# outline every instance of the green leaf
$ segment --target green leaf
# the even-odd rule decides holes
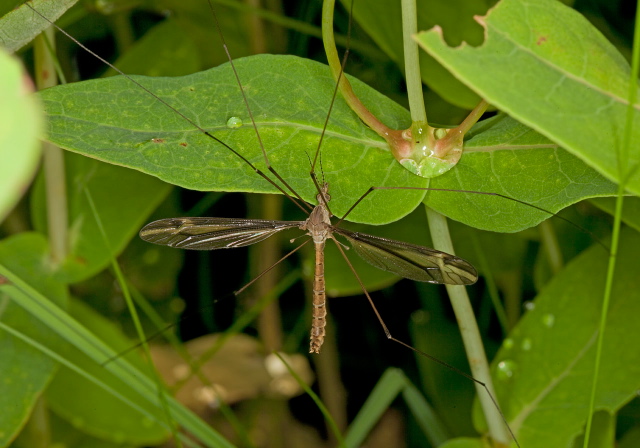
[[[0,18],[0,27],[3,31],[0,37],[0,45],[9,51],[14,52],[30,42],[43,31],[51,25],[39,17],[29,6],[22,5]],[[36,0],[29,2],[32,6],[54,22],[56,20],[77,2],[77,0]]]
[[[135,445],[153,445],[161,443],[169,437],[168,430],[131,407],[77,373],[65,367],[61,367],[47,390],[46,397],[51,408],[59,415],[67,420],[78,429],[95,437],[121,443],[125,442]],[[124,350],[130,348],[132,344],[113,324],[79,301],[71,301],[70,315],[91,328],[94,333],[117,350]],[[68,360],[135,402],[138,398],[132,392],[130,388],[120,381],[107,370],[84,355],[78,349],[73,349],[65,356]],[[128,356],[129,360],[142,370],[146,370],[139,358]],[[157,418],[161,421],[164,417],[160,414]]]
[[[6,446],[15,437],[27,420],[36,401],[50,380],[58,364],[34,348],[1,330],[0,332],[0,370],[2,378],[0,389],[0,446]],[[0,263],[10,268],[19,274],[41,293],[46,294],[59,305],[65,307],[68,299],[65,286],[56,280],[49,264],[47,242],[42,235],[34,233],[23,233],[0,242]],[[0,287],[0,319],[3,323],[60,352],[63,345],[53,332],[34,317],[15,304]]]
[[[518,120],[545,135],[612,180],[618,180],[618,150],[621,146],[627,103],[630,69],[624,58],[583,16],[559,2],[551,0],[504,0],[478,21],[486,28],[485,42],[476,48],[465,44],[453,49],[443,41],[441,30],[437,28],[418,34],[418,43],[461,80],[489,102]],[[629,160],[622,162],[637,163],[640,159],[640,133],[635,132],[631,138]],[[636,172],[626,186],[635,193],[640,193],[640,173]],[[635,108],[632,127],[640,130],[640,111]]]
[[[489,5],[485,0],[456,0],[444,2],[425,1],[417,1],[418,25],[420,30],[432,28],[436,24],[447,30],[447,38],[459,43],[464,40],[480,44],[482,40],[482,30],[473,20],[473,15],[485,13]],[[386,0],[369,0],[365,6],[356,4],[353,10],[354,18],[365,30],[382,50],[400,67],[404,69],[401,9],[401,2]],[[431,56],[423,54],[420,59],[420,66],[423,82],[452,104],[472,110],[480,99],[477,95],[459,81]],[[427,103],[427,113],[430,108]]]
[[[50,119],[51,140],[62,147],[112,163],[120,164],[151,174],[171,183],[190,189],[259,192],[277,191],[228,149],[212,141],[128,80],[120,77],[58,87],[42,92]],[[313,155],[317,146],[335,82],[324,66],[300,58],[276,56],[256,56],[235,61],[249,98],[252,109],[273,166],[307,200],[314,201],[316,192],[308,176],[310,168],[308,155]],[[332,119],[323,143],[322,166],[325,178],[332,186],[332,211],[341,215],[371,186],[424,186],[426,181],[407,172],[389,156],[382,141],[361,123],[345,104],[338,102],[332,111]],[[235,148],[238,152],[264,170],[263,158],[239,91],[229,67],[229,65],[181,78],[137,78],[150,89],[182,109],[202,126]],[[380,223],[389,222],[407,214],[420,202],[424,192],[385,191],[386,208],[382,211],[371,197],[350,216],[353,220]],[[395,125],[406,118],[406,111],[376,92],[369,89],[361,93],[371,103],[384,103],[385,110],[380,112],[383,118]],[[229,129],[225,124],[230,117],[240,117],[245,124],[237,129]],[[360,91],[366,87],[359,83]]]
[[[276,191],[233,153],[207,138],[128,80],[115,76],[109,79],[58,87],[41,92],[50,117],[50,139],[61,147],[112,163],[123,165],[151,174],[171,183],[191,189],[257,192]],[[472,132],[468,145],[469,151],[455,169],[433,181],[431,187],[462,188],[501,193],[534,203],[554,212],[583,198],[615,193],[615,186],[546,139],[508,117],[498,117],[481,124]],[[308,174],[310,167],[307,155],[313,155],[317,146],[335,84],[325,66],[295,57],[262,55],[235,61],[272,165],[305,199],[314,202],[316,192]],[[364,125],[339,98],[334,106],[322,147],[322,171],[331,188],[333,213],[340,216],[372,186],[426,187],[427,182],[403,169],[391,156],[385,143]],[[237,87],[227,64],[218,68],[181,78],[136,78],[151,90],[162,96],[264,171],[263,158]],[[427,203],[438,211],[470,225],[492,230],[515,231],[536,224],[550,214],[505,199],[474,194],[430,192]],[[424,196],[424,192],[412,190],[383,190],[370,195],[348,216],[351,221],[378,224],[391,222],[411,212]],[[388,125],[399,128],[408,126],[408,113],[389,99],[354,80],[354,88],[370,109]],[[239,128],[227,128],[226,123],[230,117],[240,117],[245,124]]]
[[[40,105],[30,93],[32,87],[19,62],[0,49],[0,222],[2,222],[8,213],[13,208],[29,185],[38,163],[40,154],[40,144],[39,139],[41,135],[42,121]]]
[[[65,161],[70,228],[69,255],[59,272],[60,277],[71,284],[89,278],[109,265],[111,252],[118,255],[137,233],[149,216],[170,191],[170,186],[154,178],[129,169],[103,163],[73,154],[66,154]],[[31,203],[31,210],[35,228],[42,232],[46,233],[46,203],[44,179],[40,175]],[[84,188],[89,188],[105,228],[110,247],[106,246],[95,219],[86,199]]]
[[[167,422],[163,415],[161,419],[157,418],[159,408],[157,384],[151,381],[146,375],[136,368],[125,358],[116,356],[117,354],[113,349],[45,296],[41,294],[5,265],[0,264],[0,275],[6,279],[7,284],[0,287],[8,293],[15,302],[72,345],[116,377],[139,395],[135,402],[129,400],[128,404],[163,426]],[[172,417],[175,421],[200,440],[207,446],[230,447],[231,445],[219,434],[170,396],[164,396]],[[76,367],[50,349],[48,355],[64,363],[70,368]],[[109,387],[96,379],[96,384],[101,387]],[[91,380],[95,378],[92,375],[87,377]],[[127,397],[120,396],[125,402]],[[112,360],[105,365],[105,360]],[[81,374],[85,372],[81,370],[77,370]]]
[[[432,180],[430,187],[502,194],[554,213],[587,197],[615,195],[617,187],[577,158],[554,144],[544,137],[505,115],[500,115],[480,123],[472,129],[465,144],[465,154],[456,168]],[[480,229],[504,232],[515,232],[532,226],[550,217],[549,213],[505,198],[466,193],[429,192],[424,200],[428,206],[451,218]]]
[[[120,443],[116,443],[92,437],[83,433],[79,432],[72,427],[70,423],[59,417],[55,413],[51,413],[50,418],[52,446],[59,446],[67,448],[135,448],[133,444]]]
[[[556,446],[570,446],[573,439],[583,432],[587,416],[600,314],[608,261],[607,253],[599,246],[594,246],[569,263],[563,271],[556,275],[535,300],[535,308],[527,313],[504,343],[493,364],[497,396],[504,412],[521,445],[530,448]],[[637,274],[637,255],[640,250],[640,234],[626,228],[622,234],[608,319],[605,332],[595,409],[614,413],[635,396],[640,386],[640,346],[629,342],[640,340],[640,328],[637,324],[637,316],[640,311],[640,280]]]

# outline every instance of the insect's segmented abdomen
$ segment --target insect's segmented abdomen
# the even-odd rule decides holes
[[[326,318],[327,313],[326,306],[325,277],[324,279],[324,242],[315,244],[315,268],[313,286],[313,308],[312,323],[310,339],[310,353],[320,353],[320,349],[324,341],[325,336]]]

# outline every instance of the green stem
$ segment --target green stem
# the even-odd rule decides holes
[[[445,285],[456,317],[471,370],[472,376],[479,381],[483,382],[491,395],[495,398],[496,396],[491,377],[489,367],[481,337],[465,286]],[[477,394],[487,422],[492,439],[506,446],[511,439],[499,410],[483,388],[476,383]],[[454,255],[453,246],[445,217],[427,207],[426,212],[434,247],[438,250]]]
[[[343,68],[337,52],[333,30],[333,23],[335,0],[325,0],[323,4],[322,21],[322,33],[323,43],[328,62],[335,80],[340,80],[339,89],[344,99],[352,110],[357,114],[362,121],[379,135],[384,138],[392,149],[397,148],[405,148],[410,151],[409,142],[402,135],[402,131],[394,130],[388,127],[378,120],[365,106],[359,99],[354,92],[349,81],[342,73]]]
[[[540,223],[539,228],[544,249],[546,253],[551,268],[551,272],[555,275],[563,268],[563,258],[556,234],[552,224],[549,220],[547,220]]]
[[[47,220],[48,232],[51,249],[51,255],[54,262],[60,262],[67,256],[68,210],[66,188],[64,156],[62,149],[49,143],[43,143],[43,165],[47,205]],[[54,56],[49,49],[53,46],[54,38],[54,29],[50,28],[35,39],[35,73],[37,89],[40,90],[57,85],[56,67],[54,61]]]
[[[446,136],[440,140],[439,145],[444,148],[448,148],[452,145],[458,144],[462,146],[464,137],[469,130],[477,123],[487,109],[489,105],[483,98],[462,122],[462,123],[455,128],[448,131]]]
[[[422,87],[419,59],[419,49],[417,44],[411,37],[418,32],[417,19],[417,13],[416,0],[402,0],[402,13],[403,43],[405,67],[405,75],[407,87],[409,105],[413,122],[423,123],[427,126],[427,117]]]

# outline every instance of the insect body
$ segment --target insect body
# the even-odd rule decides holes
[[[477,273],[474,267],[465,260],[434,249],[347,230],[331,224],[331,213],[328,207],[329,199],[328,184],[324,183],[317,197],[318,203],[305,221],[281,221],[227,218],[173,218],[158,220],[147,225],[140,232],[140,237],[146,241],[183,249],[209,250],[247,246],[263,240],[280,231],[296,227],[306,231],[313,241],[315,249],[315,264],[313,288],[313,317],[310,341],[310,353],[319,353],[325,337],[326,315],[326,295],[324,273],[324,250],[327,239],[333,239],[340,249],[341,243],[336,240],[336,234],[344,237],[364,260],[376,267],[413,280],[439,284],[466,285],[476,283]]]

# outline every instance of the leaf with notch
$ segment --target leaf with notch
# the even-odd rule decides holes
[[[630,69],[626,60],[609,41],[579,13],[554,0],[505,0],[497,4],[486,16],[475,19],[485,27],[486,37],[484,43],[476,48],[464,43],[456,48],[450,48],[442,38],[442,30],[438,28],[417,34],[418,43],[460,79],[489,102],[557,143],[609,179],[618,181],[618,150],[622,142],[626,115]],[[633,129],[628,160],[621,161],[631,166],[640,162],[640,110],[636,104],[633,113]],[[640,172],[636,171],[626,185],[633,193],[640,193]]]

